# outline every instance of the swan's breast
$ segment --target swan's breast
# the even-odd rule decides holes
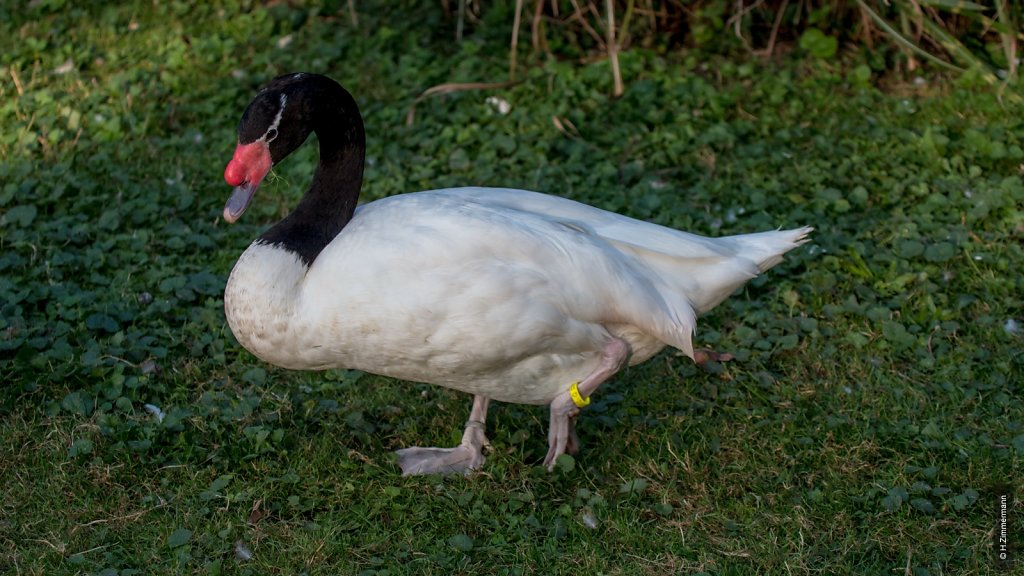
[[[232,332],[241,345],[264,361],[282,367],[296,369],[308,369],[318,367],[311,365],[317,353],[316,346],[307,341],[310,337],[294,313],[307,268],[295,253],[256,240],[242,255],[236,263],[227,282],[224,301],[226,317]]]

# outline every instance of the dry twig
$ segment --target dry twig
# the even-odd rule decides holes
[[[600,50],[605,52],[606,48],[604,41],[594,28],[589,23],[578,3],[577,0],[571,0],[575,10],[574,14],[568,20],[578,20],[584,29],[597,43]]]
[[[544,3],[543,0],[536,0],[535,5],[533,19],[531,23],[531,38],[534,53],[539,52],[542,48],[547,53],[547,43],[541,31],[542,15]]]
[[[510,58],[509,81],[515,81],[516,77],[517,51],[518,42],[523,4],[523,0],[516,0],[516,4],[510,48]]]
[[[348,0],[348,10],[352,26],[355,28],[358,28],[358,15],[355,8],[354,0]]]
[[[406,125],[410,126],[414,123],[415,117],[415,109],[417,104],[428,97],[441,94],[447,94],[461,91],[474,90],[500,89],[510,87],[520,83],[516,81],[505,81],[507,82],[487,83],[447,83],[434,86],[421,93],[414,101],[410,108],[406,118]]]
[[[776,42],[777,36],[783,17],[788,6],[789,0],[784,0],[776,15],[766,48],[761,52],[763,55],[770,58],[772,56]]]
[[[611,64],[613,79],[613,97],[618,97],[622,95],[624,90],[620,70],[618,56],[618,48],[616,38],[614,8],[614,0],[606,0],[607,21],[607,41],[608,53]]]
[[[9,70],[9,71],[18,93],[19,97],[23,96],[24,91],[20,79],[16,70],[13,66]]]

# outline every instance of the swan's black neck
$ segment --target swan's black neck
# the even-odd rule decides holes
[[[299,113],[317,135],[320,148],[320,160],[310,187],[294,210],[260,237],[262,241],[296,253],[307,266],[311,265],[325,246],[331,242],[351,219],[355,210],[361,186],[364,165],[365,135],[362,119],[355,101],[349,93],[331,80],[319,76],[325,81],[297,90],[298,99],[289,98],[288,106],[301,106]]]

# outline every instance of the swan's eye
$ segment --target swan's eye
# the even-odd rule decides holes
[[[276,128],[270,128],[265,135],[265,141],[268,143],[273,141],[278,136],[278,132]]]

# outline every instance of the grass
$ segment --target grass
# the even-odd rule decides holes
[[[507,72],[508,6],[490,9],[460,45],[438,10],[419,9],[405,24],[381,17],[381,5],[360,7],[359,28],[325,8],[129,4],[85,9],[43,2],[3,17],[0,80],[0,409],[0,572],[14,574],[340,574],[996,573],[992,542],[997,488],[1010,484],[1021,495],[1024,413],[1022,391],[1024,121],[1002,92],[973,77],[902,79],[806,56],[777,62],[737,61],[687,53],[667,57],[637,49],[619,54],[627,91],[619,100],[608,99],[608,65],[519,60],[522,84],[495,92],[466,91],[422,100],[411,127],[404,120],[416,94],[443,82],[500,81]],[[219,177],[234,145],[236,119],[258,85],[275,74],[297,70],[327,72],[353,90],[366,116],[369,149],[364,198],[453,185],[499,185],[543,190],[697,233],[717,235],[808,224],[818,227],[812,242],[702,319],[696,341],[737,357],[702,369],[669,350],[601,388],[579,425],[585,451],[550,474],[539,465],[546,450],[546,410],[498,404],[487,426],[494,448],[482,473],[469,478],[401,478],[389,452],[398,447],[456,442],[470,399],[442,389],[351,372],[293,373],[265,366],[239,347],[224,324],[221,294],[230,266],[252,237],[295,204],[317,159],[311,145],[277,168],[241,224],[229,228],[218,218],[228,191]],[[484,101],[491,94],[512,104],[505,116]],[[1018,503],[1011,534],[1023,535]]]

